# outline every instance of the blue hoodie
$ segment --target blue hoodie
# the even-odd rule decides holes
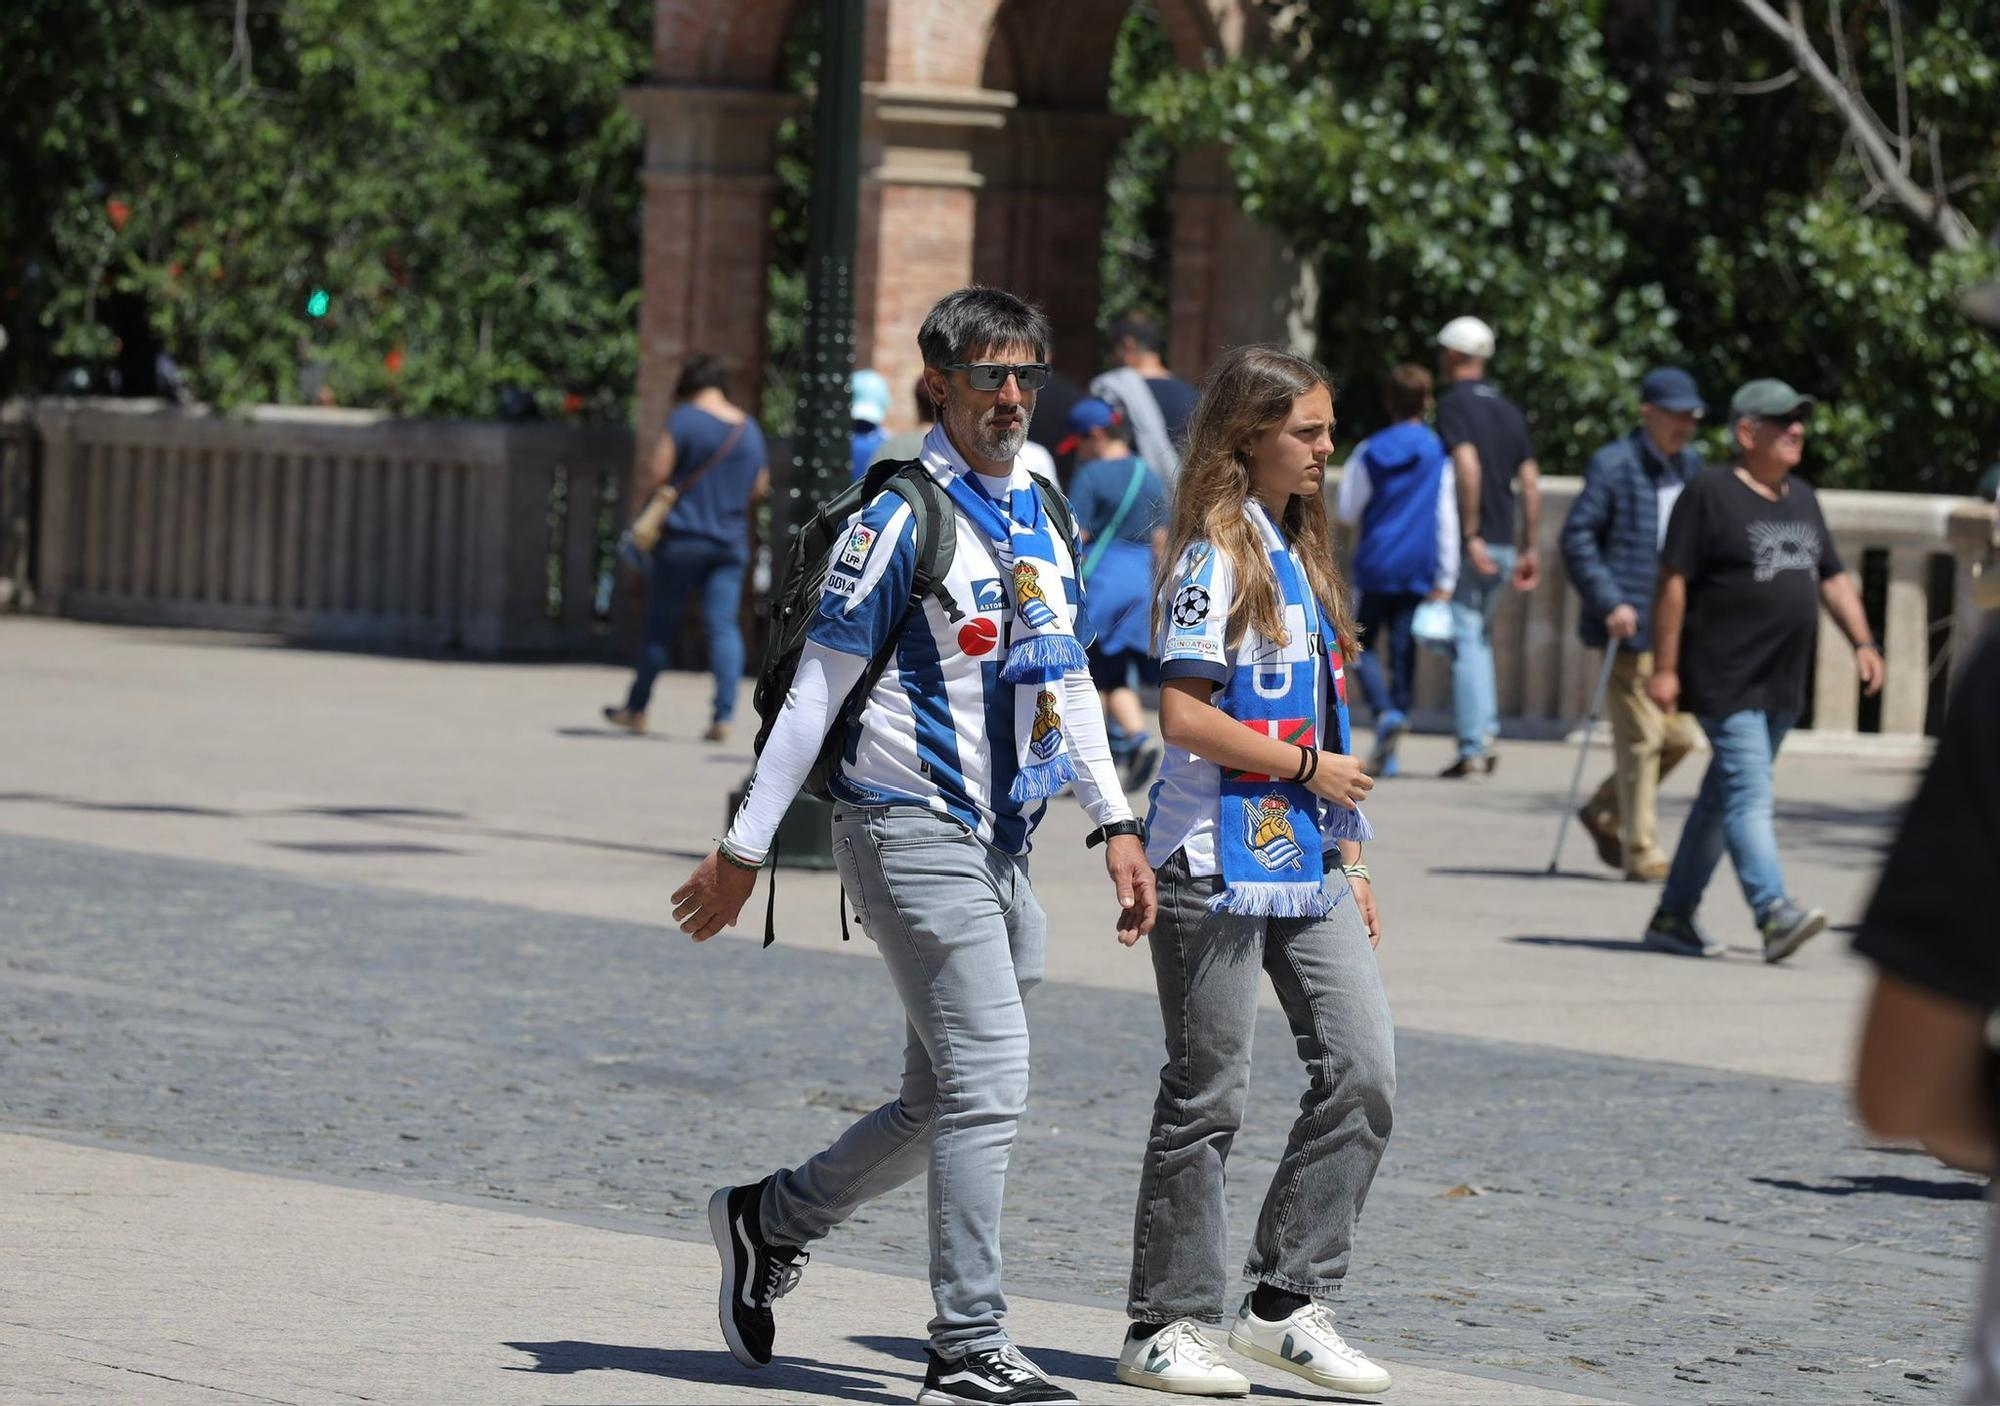
[[[1363,592],[1426,594],[1432,590],[1439,568],[1437,540],[1439,482],[1450,461],[1442,440],[1426,425],[1405,421],[1367,439],[1360,452],[1370,478],[1370,494],[1363,512],[1353,563],[1355,585]]]

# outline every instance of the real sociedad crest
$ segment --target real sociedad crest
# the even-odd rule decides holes
[[[1044,762],[1051,760],[1063,743],[1063,735],[1054,694],[1046,689],[1037,694],[1035,719],[1031,729],[1030,749],[1037,759]]]
[[[1039,582],[1038,570],[1032,562],[1021,561],[1014,566],[1014,580],[1018,614],[1031,629],[1044,630],[1056,625],[1056,617],[1048,603]]]
[[[1298,867],[1305,854],[1298,843],[1290,817],[1290,804],[1283,795],[1271,793],[1254,800],[1245,797],[1241,802],[1244,814],[1244,837],[1246,846],[1257,862],[1271,873]]]

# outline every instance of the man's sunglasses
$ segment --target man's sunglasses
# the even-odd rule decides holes
[[[1000,363],[981,362],[948,364],[940,368],[947,371],[965,371],[971,389],[983,392],[992,392],[1000,390],[1009,376],[1013,376],[1022,390],[1038,390],[1047,384],[1051,373],[1049,363],[1035,362],[1012,365]]]
[[[1804,408],[1783,414],[1771,414],[1761,415],[1757,418],[1768,426],[1779,429],[1785,429],[1795,423],[1804,424],[1809,423],[1810,412]]]

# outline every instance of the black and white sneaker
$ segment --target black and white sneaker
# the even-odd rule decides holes
[[[930,1351],[928,1369],[917,1406],[1034,1406],[1078,1406],[1079,1398],[1047,1376],[1010,1343],[997,1348],[979,1349],[959,1359],[948,1359]]]
[[[718,1308],[720,1326],[731,1355],[745,1367],[759,1368],[771,1362],[775,1328],[771,1304],[796,1286],[810,1255],[795,1247],[771,1245],[763,1239],[757,1211],[764,1182],[720,1189],[709,1200],[709,1221],[721,1263],[721,1283]]]

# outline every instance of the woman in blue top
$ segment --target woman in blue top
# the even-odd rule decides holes
[[[1394,1034],[1373,951],[1380,929],[1360,846],[1370,833],[1358,805],[1373,784],[1351,752],[1342,664],[1353,639],[1321,494],[1333,427],[1332,388],[1321,367],[1275,347],[1244,347],[1228,353],[1210,375],[1192,419],[1169,518],[1171,570],[1161,589],[1162,731],[1168,745],[1149,818],[1148,857],[1158,873],[1158,917],[1150,945],[1168,1044],[1138,1198],[1128,1312],[1133,1321],[1116,1373],[1127,1384],[1190,1394],[1243,1394],[1250,1385],[1201,1331],[1226,1313],[1224,1165],[1245,1108],[1261,972],[1269,974],[1306,1066],[1307,1086],[1276,1175],[1264,1197],[1245,1271],[1253,1283],[1227,1338],[1232,1350],[1334,1392],[1385,1391],[1390,1375],[1342,1339],[1327,1304],[1347,1275],[1355,1224],[1390,1133]]]
[[[1073,451],[1078,468],[1069,485],[1069,499],[1086,552],[1080,567],[1098,637],[1088,651],[1091,675],[1115,729],[1110,741],[1128,793],[1148,784],[1162,751],[1149,735],[1134,682],[1157,683],[1157,669],[1152,657],[1150,616],[1158,557],[1165,551],[1165,489],[1159,475],[1133,453],[1124,435],[1124,421],[1112,404],[1095,397],[1083,397],[1068,412],[1069,435],[1061,449]]]
[[[728,376],[719,359],[699,353],[688,361],[675,388],[676,404],[654,454],[648,495],[671,483],[680,493],[652,556],[646,632],[635,663],[635,676],[624,706],[604,708],[606,720],[634,732],[645,732],[647,710],[656,676],[666,665],[680,632],[683,607],[692,599],[701,610],[715,690],[706,741],[726,742],[743,671],[744,651],[739,618],[744,576],[749,557],[748,510],[768,492],[767,450],[759,425],[727,397]]]

